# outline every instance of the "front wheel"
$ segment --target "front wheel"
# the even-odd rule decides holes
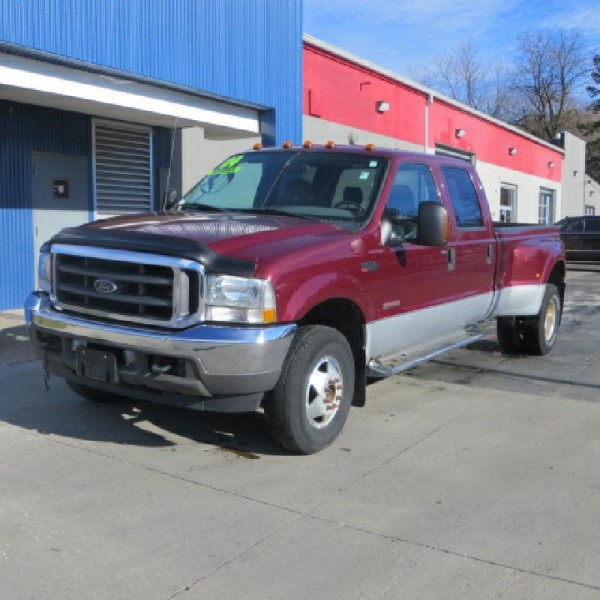
[[[348,342],[340,332],[329,327],[318,325],[301,327],[296,335],[287,357],[278,383],[270,393],[264,405],[265,413],[275,435],[285,448],[295,453],[306,454],[317,452],[333,442],[341,431],[348,415],[352,400],[355,380],[354,358]]]

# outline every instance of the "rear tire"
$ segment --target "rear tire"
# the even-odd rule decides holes
[[[336,329],[320,325],[304,326],[298,330],[288,354],[277,386],[269,394],[264,405],[265,415],[275,436],[286,449],[298,454],[311,454],[323,449],[334,441],[341,431],[349,412],[354,391],[355,378],[354,357],[347,339]]]
[[[547,284],[540,311],[535,317],[497,317],[497,336],[502,354],[515,354],[526,353],[534,355],[545,355],[551,351],[555,343],[561,319],[562,309],[560,295],[557,288],[554,284]]]
[[[109,403],[117,401],[123,397],[104,390],[98,389],[78,383],[70,381],[67,381],[67,385],[79,396],[89,401],[100,403]]]
[[[499,317],[497,320],[497,337],[500,348],[502,354],[519,354],[524,351],[523,334],[523,319],[518,317]]]
[[[523,336],[525,348],[528,353],[535,355],[545,355],[551,351],[555,343],[561,319],[562,309],[560,296],[557,287],[552,284],[547,284],[540,312],[536,317],[526,318],[524,321],[524,329]]]

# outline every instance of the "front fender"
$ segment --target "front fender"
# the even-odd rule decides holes
[[[365,321],[372,320],[374,312],[373,304],[358,278],[350,275],[336,272],[324,272],[302,281],[290,282],[284,287],[284,291],[278,299],[278,317],[281,322],[296,322],[300,320],[313,308],[326,301],[334,299],[346,299],[357,305],[364,317]]]

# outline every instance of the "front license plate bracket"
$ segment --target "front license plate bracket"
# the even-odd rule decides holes
[[[77,375],[84,378],[107,383],[118,383],[118,378],[117,359],[115,354],[106,351],[84,347],[78,347],[76,357],[76,371]]]

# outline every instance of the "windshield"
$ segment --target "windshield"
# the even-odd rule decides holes
[[[375,156],[347,153],[292,151],[286,152],[272,152],[258,151],[234,155],[211,171],[182,198],[177,207],[182,210],[194,209],[279,214],[284,214],[330,222],[342,228],[357,229],[365,223],[375,203],[387,164],[387,159]]]

